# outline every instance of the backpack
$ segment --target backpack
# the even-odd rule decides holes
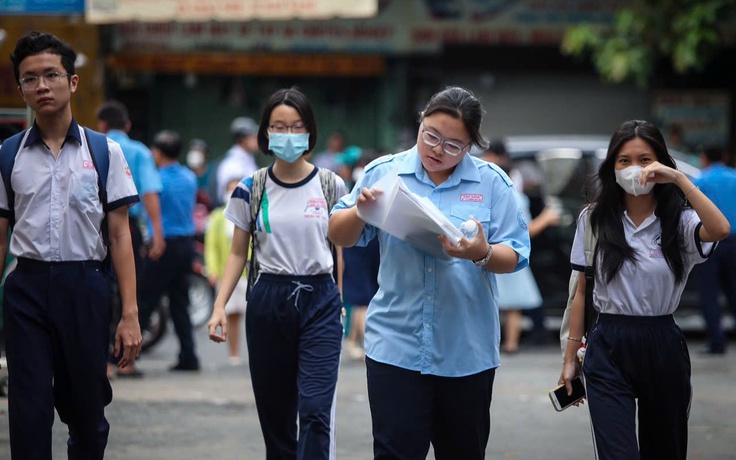
[[[584,244],[585,260],[586,265],[585,270],[586,287],[584,311],[584,338],[590,330],[594,322],[593,293],[595,278],[594,262],[595,248],[597,241],[590,224],[590,212],[593,210],[589,209],[586,215],[585,238]],[[579,275],[577,271],[573,270],[570,276],[568,298],[566,307],[563,316],[560,332],[560,343],[563,356],[564,358],[568,340],[573,299],[577,290]]]
[[[260,209],[268,171],[267,166],[256,171],[252,176],[251,203],[250,238],[250,254],[251,256],[248,271],[248,278],[246,296],[248,295],[258,277],[259,271],[259,265],[256,259],[256,221]],[[319,167],[319,177],[323,194],[326,200],[328,213],[332,210],[337,201],[336,192],[336,184],[335,173],[328,169]],[[333,257],[333,277],[337,281],[337,251],[335,245],[328,240],[329,247]]]
[[[109,247],[107,221],[107,195],[106,188],[110,161],[107,137],[103,134],[85,127],[84,132],[91,154],[92,161],[98,176],[99,198],[105,212],[101,227],[104,244]],[[10,228],[15,224],[14,192],[11,186],[11,177],[15,159],[27,129],[5,140],[0,147],[0,174],[5,186],[8,203]]]

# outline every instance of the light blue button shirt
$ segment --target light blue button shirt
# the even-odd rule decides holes
[[[125,132],[118,130],[112,130],[107,133],[108,137],[119,144],[122,150],[129,167],[137,190],[141,198],[148,193],[159,193],[162,189],[162,183],[151,152],[143,143],[129,138]],[[143,203],[138,203],[129,209],[129,214],[139,219],[144,219],[147,217]]]
[[[379,289],[369,305],[365,334],[366,354],[373,360],[426,374],[453,377],[467,376],[500,366],[499,345],[500,334],[495,275],[468,260],[456,259],[446,260],[438,259],[370,225],[366,225],[357,245],[364,246],[372,239],[378,237],[380,245]],[[334,209],[345,209],[354,206],[361,189],[372,185],[390,171],[395,169],[408,188],[418,195],[428,197],[457,227],[471,215],[481,222],[489,243],[507,245],[517,252],[519,259],[516,270],[527,266],[530,247],[528,230],[509,178],[495,166],[466,154],[449,178],[437,187],[428,177],[415,147],[405,152],[380,158],[368,166],[363,177],[350,194],[343,197]]]

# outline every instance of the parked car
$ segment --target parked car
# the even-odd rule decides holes
[[[505,139],[510,158],[523,177],[524,190],[530,199],[532,216],[536,215],[547,205],[557,206],[561,211],[562,218],[559,226],[549,228],[532,240],[532,253],[530,264],[543,298],[543,306],[547,319],[547,327],[553,329],[558,327],[567,301],[570,270],[569,256],[575,231],[575,220],[586,201],[584,189],[589,178],[596,174],[601,163],[605,159],[610,138],[606,136],[512,136]],[[706,327],[700,311],[695,275],[696,269],[689,279],[676,314],[678,322],[684,330],[701,332]],[[694,159],[671,149],[671,153],[679,169],[692,179],[700,177],[700,169],[692,164]],[[726,320],[725,326],[730,329],[732,321]]]

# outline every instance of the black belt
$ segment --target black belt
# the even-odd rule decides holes
[[[72,268],[76,267],[83,268],[88,268],[101,269],[103,266],[103,262],[95,260],[71,261],[44,261],[26,258],[17,258],[17,269],[25,271],[47,271],[56,268]]]

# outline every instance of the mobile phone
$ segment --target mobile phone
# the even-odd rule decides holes
[[[582,379],[582,377],[578,376],[572,380],[572,394],[568,396],[566,386],[563,384],[549,391],[549,396],[555,409],[558,411],[562,411],[584,398],[586,396],[585,389]]]

